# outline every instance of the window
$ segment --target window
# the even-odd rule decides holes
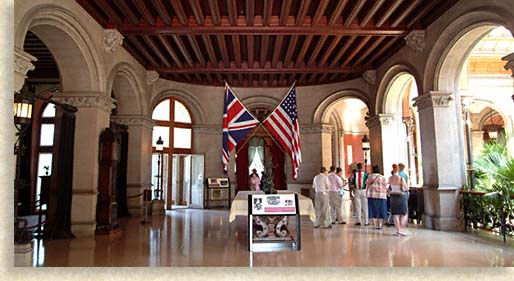
[[[152,144],[155,152],[155,145],[160,136],[164,143],[164,151],[174,153],[192,153],[192,122],[190,114],[188,110],[184,104],[174,98],[168,98],[161,101],[154,109],[152,115],[152,119],[156,121],[156,126],[153,127]]]
[[[45,105],[41,115],[41,121],[39,141],[38,163],[37,174],[36,196],[35,201],[40,200],[41,188],[41,176],[46,176],[52,174],[52,157],[54,140],[55,122],[55,116],[56,112],[55,105],[51,104]],[[42,206],[43,211],[46,209],[46,205]]]

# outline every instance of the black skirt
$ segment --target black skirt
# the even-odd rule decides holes
[[[403,194],[392,194],[390,197],[390,202],[391,214],[396,215],[406,215],[407,213],[407,207],[405,199]]]

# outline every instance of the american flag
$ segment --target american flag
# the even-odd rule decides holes
[[[293,179],[297,179],[298,169],[301,162],[301,153],[300,142],[299,125],[296,101],[296,91],[295,84],[293,84],[285,98],[279,105],[268,117],[263,123],[266,127],[279,142],[286,152],[290,155],[292,162],[292,173]]]
[[[230,151],[234,149],[238,142],[242,140],[253,128],[259,124],[259,121],[255,119],[239,100],[237,98],[228,84],[225,84],[225,92],[223,118],[223,134],[222,165],[225,175],[228,171],[228,164],[230,155]]]

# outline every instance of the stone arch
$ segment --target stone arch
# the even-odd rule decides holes
[[[250,110],[256,107],[260,107],[268,109],[271,111],[276,107],[277,107],[280,102],[280,100],[276,98],[267,96],[251,96],[245,98],[241,100],[244,106]]]
[[[429,54],[425,67],[424,72],[423,88],[454,93],[457,91],[458,84],[457,81],[464,61],[479,40],[495,27],[499,26],[503,26],[513,32],[514,30],[513,15],[506,10],[498,7],[486,7],[477,8],[462,15],[451,22],[441,33]]]
[[[63,92],[101,92],[103,88],[105,77],[101,65],[101,60],[91,42],[93,41],[86,29],[71,12],[61,7],[54,5],[39,5],[32,8],[22,15],[16,15],[22,17],[18,28],[15,32],[15,45],[21,49],[23,45],[23,41],[28,30],[34,32],[48,47],[55,59],[59,69],[61,78],[62,88]]]
[[[415,82],[416,82],[418,93],[423,93],[421,86],[421,80],[419,75],[416,71],[414,67],[409,64],[405,63],[401,63],[393,66],[388,69],[382,78],[377,91],[377,97],[375,101],[375,113],[392,113],[396,112],[395,108],[397,103],[398,103],[397,99],[401,97],[402,89],[391,89],[395,82],[401,82],[397,79],[402,79],[407,80],[412,79],[403,75],[411,75]]]
[[[148,103],[146,97],[146,92],[143,83],[132,66],[125,62],[121,62],[113,67],[107,81],[107,94],[109,95],[113,90],[117,103],[119,115],[131,115],[135,114],[140,115],[148,115]]]
[[[483,112],[487,107],[490,108],[497,114],[503,119],[505,132],[507,136],[513,135],[514,120],[510,116],[510,115],[505,112],[510,109],[504,107],[500,104],[496,104],[489,100],[481,99],[475,99],[476,103],[477,102],[483,103],[484,109],[481,113],[477,123],[474,127],[478,128],[482,128],[485,122],[491,115],[489,111]]]
[[[319,104],[316,108],[312,121],[315,124],[324,123],[328,123],[329,117],[330,117],[329,112],[331,112],[333,108],[337,103],[339,101],[343,99],[350,98],[355,98],[361,100],[367,107],[369,111],[371,108],[371,102],[368,96],[363,92],[359,90],[355,89],[345,89],[331,94]]]
[[[197,98],[194,97],[194,95],[184,90],[172,89],[168,89],[160,92],[153,98],[151,103],[150,112],[152,112],[154,107],[162,100],[169,97],[174,97],[180,100],[190,111],[193,124],[205,124],[206,121],[205,110]]]

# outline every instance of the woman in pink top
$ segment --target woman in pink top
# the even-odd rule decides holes
[[[383,220],[387,218],[387,184],[386,180],[384,176],[380,174],[380,170],[378,165],[374,165],[372,168],[372,174],[368,178],[366,182],[366,192],[368,203],[368,208],[369,218],[371,218],[374,229],[382,229],[383,224]]]
[[[257,170],[253,168],[252,173],[250,176],[250,189],[253,191],[260,191],[260,179],[258,175],[257,174]]]

